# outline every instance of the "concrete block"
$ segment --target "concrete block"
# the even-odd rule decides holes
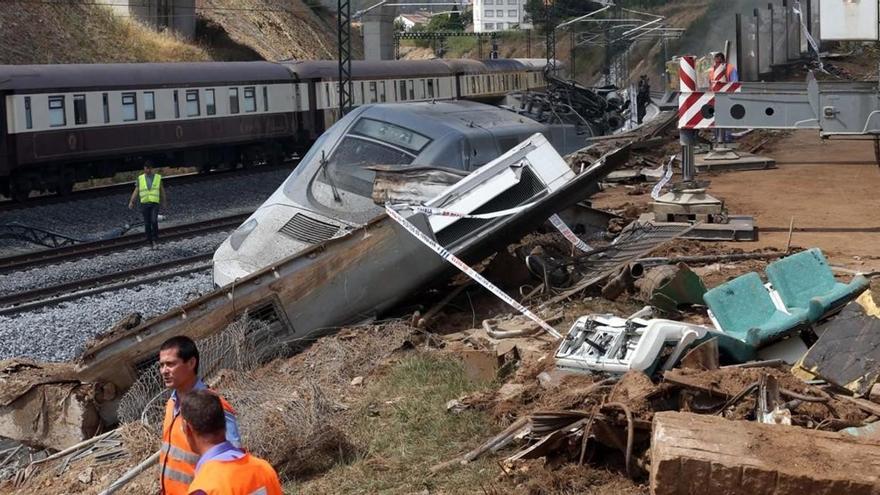
[[[654,416],[651,449],[650,486],[652,495],[686,495],[709,494],[742,495],[764,494],[785,495],[822,494],[880,495],[880,443],[839,433],[817,431],[792,426],[770,425],[744,421],[731,421],[716,416],[674,412],[661,412]]]

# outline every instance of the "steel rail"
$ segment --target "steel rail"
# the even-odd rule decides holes
[[[61,248],[36,251],[8,257],[0,258],[0,274],[9,273],[86,257],[100,255],[112,252],[121,251],[142,245],[146,242],[144,234],[135,234],[109,239],[79,244]],[[250,213],[224,217],[188,224],[173,226],[161,230],[162,242],[191,237],[238,227],[245,220],[249,217]]]
[[[24,291],[16,292],[0,296],[0,306],[12,306],[74,292],[120,281],[128,278],[157,272],[184,265],[210,261],[214,253],[204,253],[192,256],[139,267],[128,270],[114,272],[94,277],[56,284]]]
[[[133,180],[122,183],[96,187],[74,191],[67,195],[52,194],[31,198],[23,202],[17,202],[13,200],[0,201],[0,213],[91,199],[103,197],[121,193],[131,193],[133,186]],[[163,176],[163,182],[170,186],[176,186],[242,177],[284,169],[290,170],[299,162],[287,162],[282,165],[267,165],[208,173],[188,173],[169,176]]]
[[[161,280],[182,276],[211,269],[212,263],[202,263],[198,265],[167,273],[153,275],[148,277],[126,280],[139,275],[147,271],[140,268],[105,276],[84,280],[80,283],[81,287],[89,283],[100,284],[106,284],[72,293],[68,292],[58,297],[43,299],[35,301],[31,298],[30,302],[21,302],[17,305],[0,308],[0,316],[6,316],[57,304],[68,301],[98,294],[146,284]],[[193,258],[208,259],[213,255],[209,254],[173,261],[177,265],[187,264],[200,261]],[[61,293],[61,285],[42,289],[48,292]],[[34,291],[29,291],[18,295],[30,297]],[[149,271],[156,271],[158,265],[152,265]],[[114,285],[112,281],[120,281],[127,280]],[[14,299],[14,295],[9,297]]]

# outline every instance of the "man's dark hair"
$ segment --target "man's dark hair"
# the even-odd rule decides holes
[[[717,52],[714,57],[715,58],[719,58],[720,56],[721,61],[724,62],[726,61],[726,56],[721,52]]]
[[[149,160],[144,161],[143,166],[145,168],[149,167],[153,169],[154,165],[153,161],[148,159]]]
[[[220,400],[218,396],[210,391],[204,390],[196,390],[184,395],[181,402],[180,410],[184,419],[193,429],[197,433],[201,435],[206,435],[225,434],[225,417],[223,408]]]
[[[192,358],[196,359],[195,373],[198,374],[200,361],[197,347],[194,341],[188,337],[184,336],[176,336],[165,341],[160,347],[160,351],[172,349],[176,349],[178,357],[185,362]]]

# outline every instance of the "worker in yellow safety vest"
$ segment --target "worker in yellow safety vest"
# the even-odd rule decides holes
[[[167,340],[161,345],[159,353],[159,369],[164,385],[173,391],[166,405],[162,431],[162,441],[159,460],[160,472],[160,490],[163,495],[184,495],[188,493],[188,488],[194,477],[199,456],[190,446],[186,436],[181,415],[181,401],[192,393],[204,390],[216,396],[221,405],[226,441],[238,448],[241,444],[235,412],[228,402],[207,387],[198,377],[199,353],[196,344],[187,336],[177,336]]]
[[[138,176],[134,189],[129,202],[129,208],[133,210],[137,198],[140,203],[140,208],[144,221],[144,228],[147,239],[154,250],[158,237],[158,215],[160,206],[165,208],[166,202],[166,196],[161,175],[154,172],[152,162],[148,160],[144,164],[144,173]]]
[[[191,449],[198,453],[200,457],[195,469],[195,477],[189,488],[189,495],[283,495],[278,475],[269,463],[240,449],[226,440],[227,434],[225,430],[224,409],[221,399],[213,393],[206,391],[194,391],[183,398],[181,409],[185,434]]]

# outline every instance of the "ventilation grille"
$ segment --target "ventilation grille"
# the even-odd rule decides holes
[[[328,240],[335,236],[339,230],[339,226],[319,221],[304,215],[297,213],[279,230],[279,232],[295,240],[311,244],[317,244]]]
[[[522,171],[519,182],[515,185],[500,194],[473,212],[475,214],[487,213],[514,208],[532,201],[546,192],[546,187],[532,171],[529,167],[525,167]],[[452,244],[467,236],[486,228],[491,224],[502,221],[507,217],[492,219],[460,219],[442,230],[437,235],[437,239],[441,245],[450,248]]]

